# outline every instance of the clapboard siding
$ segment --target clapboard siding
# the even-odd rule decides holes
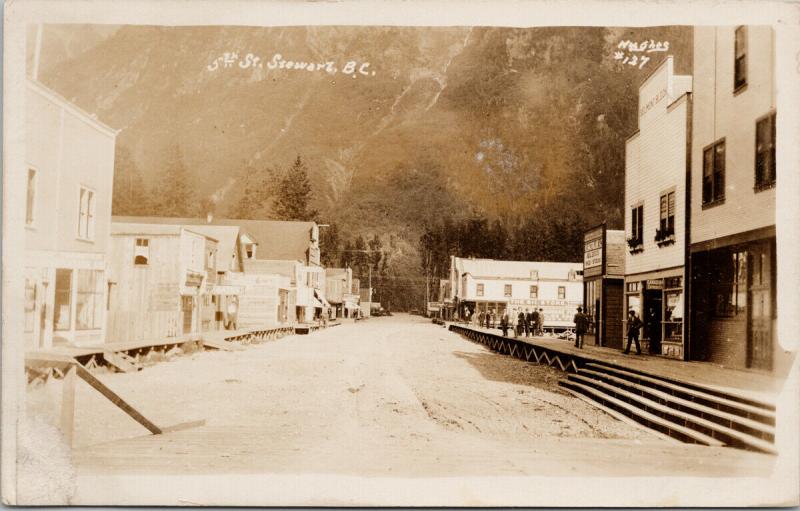
[[[643,84],[640,90],[640,111],[647,109],[639,118],[639,133],[628,140],[626,147],[625,200],[625,230],[629,238],[632,231],[631,207],[641,203],[644,207],[643,251],[632,255],[626,248],[625,271],[627,275],[684,265],[685,196],[687,101],[683,94],[692,87],[690,77],[672,75],[672,59],[668,58],[649,80]],[[659,247],[654,239],[660,222],[660,198],[663,193],[675,190],[675,243]]]
[[[755,135],[757,119],[770,113],[775,107],[774,35],[770,26],[747,26],[747,87],[735,95],[733,90],[734,40],[735,26],[714,27],[695,27],[694,64],[695,77],[693,110],[691,242],[696,243],[775,225],[776,198],[774,189],[755,191]],[[706,209],[702,209],[702,192],[703,148],[724,137],[726,150],[725,195],[724,203]],[[782,173],[779,165],[777,172]]]

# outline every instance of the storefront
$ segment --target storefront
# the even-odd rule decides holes
[[[692,262],[692,359],[710,361],[735,367],[743,367],[766,370],[772,370],[777,347],[774,341],[777,318],[775,237],[763,239],[707,250],[701,245],[693,247]]]
[[[628,276],[625,281],[626,312],[632,310],[636,312],[643,324],[640,336],[643,351],[679,359],[684,359],[684,325],[683,318],[684,304],[683,281],[683,267],[641,276]]]
[[[585,342],[613,348],[621,349],[624,335],[622,322],[623,314],[623,299],[625,232],[620,230],[608,230],[604,223],[585,232],[584,237],[583,311],[589,316],[589,329]]]

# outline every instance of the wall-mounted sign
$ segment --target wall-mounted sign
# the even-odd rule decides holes
[[[664,279],[648,279],[646,285],[647,285],[647,289],[664,289]]]
[[[203,273],[194,272],[190,271],[187,271],[186,279],[185,282],[185,286],[190,287],[199,287],[202,283],[204,275]]]
[[[588,231],[584,235],[584,276],[592,276],[602,274],[601,268],[603,263],[603,227],[601,226]],[[597,271],[586,271],[597,268]]]
[[[639,115],[640,117],[644,115],[649,111],[657,104],[661,101],[666,97],[667,93],[666,89],[661,89],[655,96],[641,106],[639,110]]]

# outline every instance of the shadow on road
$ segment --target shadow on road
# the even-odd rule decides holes
[[[481,373],[484,378],[489,380],[536,387],[545,390],[564,393],[558,386],[558,381],[565,377],[565,373],[552,367],[529,362],[487,351],[478,353],[454,352],[456,356],[466,361]]]

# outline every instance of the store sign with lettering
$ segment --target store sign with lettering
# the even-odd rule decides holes
[[[647,281],[647,289],[664,289],[664,280],[662,279],[651,279]]]
[[[598,237],[596,238],[585,241],[584,258],[584,269],[597,267],[602,265],[602,237]]]
[[[667,95],[666,89],[662,89],[652,98],[646,103],[640,107],[639,114],[640,117],[643,116],[653,108],[664,99]]]

